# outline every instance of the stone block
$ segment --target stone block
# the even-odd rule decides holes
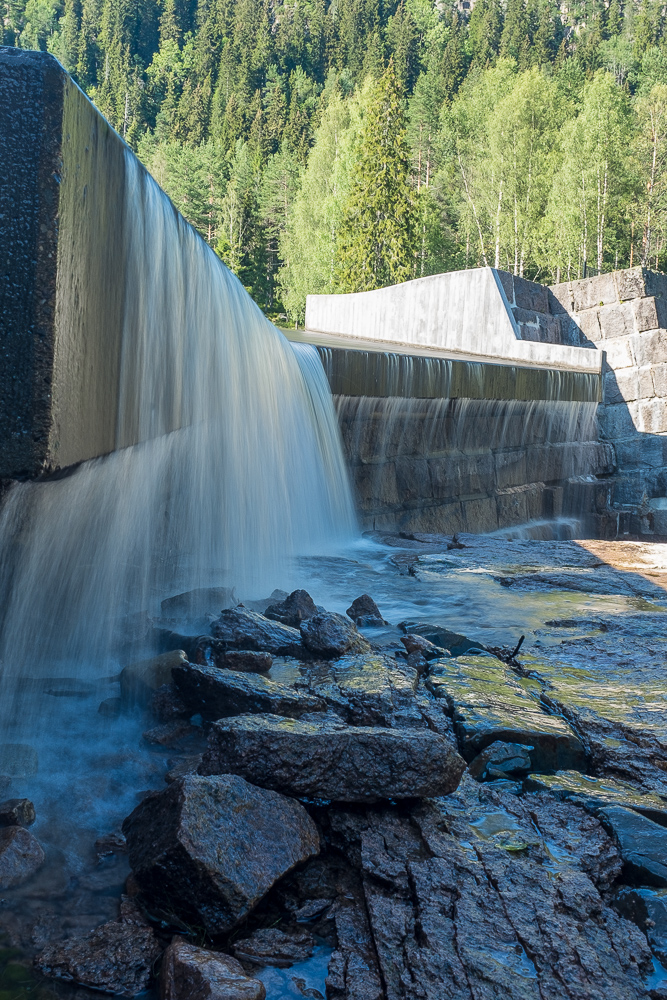
[[[557,342],[571,346],[585,346],[586,340],[575,318],[565,313],[554,317],[558,323]]]
[[[667,275],[649,270],[644,271],[645,295],[654,297],[667,300]]]
[[[654,395],[657,397],[667,397],[667,364],[663,363],[651,366]]]
[[[646,294],[645,279],[645,273],[643,267],[637,267],[630,269],[626,269],[614,272],[613,276],[615,283],[619,301],[623,301],[642,297]]]
[[[398,505],[399,497],[396,485],[395,463],[387,462],[370,465],[353,465],[350,470],[352,477],[357,502],[362,510],[380,510],[384,507]]]
[[[527,490],[518,488],[511,488],[498,492],[496,499],[498,526],[500,528],[508,527],[528,521],[530,517],[527,502]]]
[[[512,274],[504,270],[497,269],[496,272],[506,296],[509,304],[511,306],[515,303],[514,294],[514,278]]]
[[[619,337],[609,340],[605,340],[604,349],[608,366],[614,371],[618,371],[619,369],[633,367],[635,364],[635,354],[637,335]],[[649,363],[647,362],[637,362],[640,363]]]
[[[635,435],[615,441],[614,445],[616,456],[617,467],[623,469],[632,469],[643,465],[643,461],[642,450],[639,446],[638,436]]]
[[[638,369],[638,398],[645,399],[651,398],[655,395],[655,391],[653,379],[653,366],[647,365]]]
[[[628,437],[637,429],[636,420],[638,413],[636,402],[628,405],[623,403],[604,407],[601,417],[601,426],[607,438],[611,440]]]
[[[667,362],[667,330],[662,329],[636,334],[632,337],[632,350],[638,366],[655,365]]]
[[[612,303],[617,301],[617,294],[613,276],[609,273],[577,281],[572,283],[573,305],[575,312]]]
[[[603,307],[598,310],[598,320],[602,338],[609,339],[629,335],[635,332],[634,311],[631,303],[618,303]]]
[[[519,277],[514,277],[513,281],[514,287],[515,305],[521,309],[530,310],[543,313],[548,313],[549,309],[549,291],[547,286]]]
[[[391,528],[409,532],[420,532],[442,534],[453,534],[468,531],[463,514],[461,503],[457,501],[450,503],[436,504],[409,511],[400,512],[392,523]],[[384,526],[378,523],[376,528],[380,529]]]
[[[579,312],[576,317],[582,335],[585,341],[589,341],[596,343],[602,339],[598,315],[598,309],[595,308]]]
[[[652,399],[639,401],[639,411],[638,430],[647,433],[660,434],[667,433],[667,401],[661,398],[656,398]]]
[[[525,470],[526,480],[530,482],[542,481],[548,482],[556,479],[560,477],[552,474],[553,470],[553,459],[552,448],[546,444],[530,445],[525,452]]]
[[[534,326],[538,326],[538,317],[535,311],[516,306],[512,308],[512,312],[517,322],[521,325]]]
[[[667,469],[664,465],[663,467],[650,470],[647,471],[644,477],[645,487],[647,494],[650,498],[663,498],[667,496]],[[663,519],[667,520],[667,510],[662,510],[662,515]],[[661,530],[660,534],[667,534],[667,532]]]
[[[570,282],[563,282],[549,287],[548,292],[548,298],[549,310],[552,315],[568,314],[574,311],[572,288]]]
[[[498,515],[495,498],[491,497],[480,498],[462,501],[462,510],[467,532],[480,534],[494,531],[498,529]]]
[[[639,399],[639,371],[636,367],[629,369],[622,369],[615,373],[607,373],[604,378],[605,386],[605,401],[614,402],[630,402]],[[616,392],[611,392],[611,386],[615,380],[616,386]],[[607,386],[610,386],[610,396],[608,397],[606,393]]]
[[[615,477],[614,486],[614,503],[623,505],[625,504],[634,505],[639,502],[644,491],[645,477],[642,470],[629,470],[623,471]]]
[[[638,298],[633,300],[632,305],[636,332],[640,333],[647,331],[658,329],[661,325],[656,304],[656,300],[653,296],[649,298]]]
[[[395,462],[395,480],[398,502],[402,505],[415,501],[429,500],[433,495],[429,467],[427,460],[423,458],[397,458]]]
[[[494,453],[495,474],[496,484],[499,489],[515,486],[520,486],[526,482],[526,460],[525,449],[520,450],[504,451]]]

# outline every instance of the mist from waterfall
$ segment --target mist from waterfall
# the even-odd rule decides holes
[[[0,661],[5,675],[56,673],[64,663],[68,674],[101,668],[120,630],[127,640],[169,595],[211,585],[235,587],[238,596],[261,596],[287,581],[292,557],[331,549],[355,534],[355,516],[328,384],[314,348],[300,346],[295,350],[261,312],[239,283],[183,219],[129,151],[125,153],[127,272],[109,277],[126,287],[116,452],[83,464],[64,478],[14,485],[0,515],[0,595],[2,622]]]

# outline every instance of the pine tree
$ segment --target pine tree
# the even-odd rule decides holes
[[[409,180],[409,153],[405,137],[406,126],[402,92],[391,62],[374,90],[363,127],[357,159],[351,181],[351,186],[337,242],[337,269],[340,288],[345,291],[357,291],[380,287],[406,280],[414,275],[417,240],[417,211]]]
[[[499,52],[503,26],[503,16],[499,0],[477,0],[470,16],[468,28],[468,47],[472,62],[483,69],[494,61]]]
[[[530,50],[531,42],[529,18],[525,0],[509,0],[506,12],[500,48],[500,56],[509,57],[515,60],[520,70],[528,67],[530,63]]]

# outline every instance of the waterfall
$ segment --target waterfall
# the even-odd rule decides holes
[[[0,660],[4,675],[102,671],[119,630],[126,640],[172,594],[214,585],[235,587],[238,596],[262,596],[287,582],[290,560],[296,555],[318,552],[351,538],[356,524],[334,409],[324,373],[314,347],[292,348],[251,299],[242,286],[184,220],[129,151],[125,151],[126,272],[113,276],[126,291],[115,452],[85,463],[61,478],[13,485],[0,514],[0,594],[2,621]]]

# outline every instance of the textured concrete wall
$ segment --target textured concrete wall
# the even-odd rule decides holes
[[[0,348],[4,360],[0,373],[0,398],[12,404],[0,406],[0,477],[39,476],[113,450],[117,421],[119,365],[123,316],[122,294],[125,272],[123,227],[124,144],[52,56],[0,47],[0,255],[3,270],[0,276]]]

